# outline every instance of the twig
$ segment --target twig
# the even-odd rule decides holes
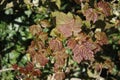
[[[14,70],[13,68],[9,68],[7,69],[2,69],[1,68],[0,73],[2,72]]]

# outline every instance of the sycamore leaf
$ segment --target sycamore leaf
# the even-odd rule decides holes
[[[54,77],[55,79],[56,80],[64,80],[65,76],[65,73],[63,72],[56,72]]]
[[[45,32],[40,32],[35,36],[43,42],[45,42],[48,38],[48,34]],[[39,41],[38,40],[38,42],[39,42]]]
[[[106,32],[98,32],[100,31],[96,32],[95,36],[96,40],[96,44],[97,43],[100,45],[108,44],[108,39],[105,33]]]
[[[72,38],[68,40],[67,43],[67,47],[71,49],[73,49],[77,43],[77,41],[73,38]]]
[[[49,45],[50,49],[54,51],[58,51],[62,49],[63,47],[62,42],[60,40],[56,39],[53,39],[49,41]]]
[[[68,56],[65,51],[65,49],[60,50],[62,51],[57,51],[53,54],[55,54],[55,61],[56,59],[54,66],[54,71],[56,72],[63,68],[63,67],[65,64],[65,62]]]
[[[42,31],[42,28],[38,25],[32,25],[32,27],[31,25],[29,29],[32,35],[35,35]]]
[[[78,63],[79,63],[83,60],[94,60],[94,54],[99,51],[101,50],[100,46],[94,42],[93,41],[89,36],[84,33],[80,32],[82,33],[78,33],[80,34],[74,39],[73,37],[73,39],[69,39],[67,43],[67,47],[71,49],[72,49],[73,55],[73,59]]]
[[[59,36],[59,33],[57,29],[56,28],[52,29],[52,31],[50,32],[50,36],[55,37]]]
[[[102,1],[98,2],[97,6],[98,4],[98,8],[100,8],[100,9],[106,16],[110,16],[111,12],[111,10],[110,6],[107,2],[100,0]]]
[[[55,11],[57,12],[52,12],[52,16],[55,17],[56,17],[56,26],[57,26],[71,22],[72,19],[73,21],[73,14],[72,13],[64,14],[66,13]]]
[[[81,30],[82,21],[79,16],[75,16],[73,19],[73,15],[70,13],[66,14],[61,12],[54,12],[52,15],[56,17],[56,27],[60,34],[66,38],[67,38],[73,35],[76,36]]]
[[[46,20],[41,20],[40,23],[41,27],[46,28],[51,26],[49,21],[45,19]]]
[[[86,10],[85,9],[84,13],[83,13],[86,18],[86,20],[91,21],[93,21],[94,24],[97,20],[98,19],[98,15],[94,9],[90,8]]]
[[[64,24],[57,27],[58,31],[65,37],[66,37],[66,38],[71,36],[72,34],[73,21],[69,22],[71,23]]]
[[[76,45],[73,50],[72,50],[74,54],[73,59],[77,62],[79,63],[83,60],[92,60],[94,57],[94,52],[88,48],[84,45]]]
[[[48,62],[48,60],[46,56],[42,53],[41,52],[37,52],[32,58],[33,63],[36,63],[34,64],[38,63],[42,66],[45,66]]]

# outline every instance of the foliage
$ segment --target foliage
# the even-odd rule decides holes
[[[118,80],[120,77],[120,66],[119,68],[120,60],[120,6],[120,1],[118,0],[109,1],[105,0],[22,0],[24,1],[18,0],[9,1],[5,0],[1,0],[0,3],[0,42],[1,46],[0,51],[0,79],[3,80],[61,80],[74,80],[78,79],[93,80]]]

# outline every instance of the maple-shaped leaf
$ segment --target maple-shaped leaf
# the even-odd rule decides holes
[[[100,46],[95,43],[91,41],[88,41],[82,44],[85,46],[86,46],[86,48],[91,50],[95,52],[93,53],[95,53],[101,50]]]
[[[91,21],[93,21],[94,24],[96,22],[98,18],[98,14],[97,13],[94,9],[90,8],[86,10],[85,9],[84,13],[83,13],[86,18],[86,20]]]
[[[30,55],[32,59],[33,63],[38,63],[42,66],[46,66],[44,65],[48,63],[48,60],[46,56],[46,52],[45,47],[42,41],[36,40],[37,41],[32,41],[30,46],[29,47],[27,51]]]
[[[48,38],[48,34],[45,32],[40,32],[36,35],[37,39],[38,39],[42,41],[44,44],[45,42]]]
[[[73,35],[71,34],[76,35],[81,31],[81,29],[82,21],[79,16],[72,17],[74,16],[70,13],[66,14],[61,12],[54,12],[53,15],[54,16],[56,17],[56,26],[57,30],[61,33],[60,34],[66,38],[70,37],[71,36]]]
[[[74,19],[74,24],[72,28],[73,35],[76,36],[83,30],[81,30],[82,22],[81,24],[82,21],[80,17],[79,16],[75,16]]]
[[[76,45],[74,49],[72,50],[74,54],[73,59],[77,62],[79,63],[83,60],[92,60],[94,57],[94,52],[86,47],[85,45]]]
[[[58,31],[65,37],[66,37],[66,38],[71,36],[72,34],[72,28],[74,23],[75,22],[71,21],[70,22],[65,24],[61,24],[61,25],[57,27]]]
[[[96,40],[96,44],[97,43],[100,45],[108,44],[108,39],[106,34],[104,33],[106,32],[98,32],[100,31],[96,32],[95,36]]]
[[[90,40],[91,40],[89,36],[86,34],[82,32],[77,35],[79,36],[76,36],[75,40],[78,41],[79,44],[83,44],[82,43],[87,41]]]
[[[74,35],[74,36],[78,35],[79,32],[81,32],[81,26],[80,28],[81,25],[80,24],[82,23],[78,22],[77,18],[76,20],[72,20],[68,23],[64,24],[61,24],[61,25],[57,27],[58,31],[65,37],[66,37],[66,38],[71,36]]]
[[[52,15],[52,16],[56,18],[56,26],[58,26],[62,24],[65,24],[71,22],[72,19],[73,21],[73,14],[72,13],[64,14],[66,13],[55,11],[57,12],[53,12]]]
[[[63,72],[56,72],[54,77],[55,79],[56,80],[64,80],[65,78],[65,73]]]
[[[51,50],[56,51],[60,51],[63,47],[62,43],[59,39],[55,38],[57,39],[51,39],[49,42],[49,46]]]
[[[76,46],[77,42],[74,38],[72,38],[68,40],[67,43],[67,47],[71,49],[72,49]]]
[[[106,2],[101,0],[100,3],[99,1],[97,5],[98,7],[106,16],[110,16],[111,12],[111,10],[110,5]]]
[[[49,21],[45,19],[46,20],[41,20],[40,23],[41,27],[46,28],[51,26]]]
[[[28,47],[27,52],[28,53],[32,56],[33,56],[36,52],[35,48],[36,49],[35,43],[36,42],[32,41],[30,46]]]
[[[41,71],[38,69],[34,69],[31,74],[34,76],[40,76],[41,75]]]
[[[48,60],[44,53],[38,52],[32,57],[32,59],[33,63],[37,64],[38,62],[40,65],[41,66],[45,66],[48,62]]]
[[[60,50],[62,51],[58,51],[54,53],[55,55],[55,61],[56,59],[54,66],[54,70],[55,72],[59,71],[59,69],[63,68],[63,67],[65,64],[65,62],[68,56],[65,52],[65,49]]]
[[[44,43],[41,41],[35,40],[37,41],[32,41],[30,46],[28,47],[27,52],[29,53],[31,57],[34,56],[39,49],[41,50],[41,49],[45,48]]]
[[[26,66],[25,67],[25,68],[27,72],[32,72],[30,71],[34,70],[34,66],[32,62],[28,62]]]
[[[39,25],[32,25],[33,26],[30,26],[29,30],[33,36],[34,35],[35,35],[43,30],[41,28]]]

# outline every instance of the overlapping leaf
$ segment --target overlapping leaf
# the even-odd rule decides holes
[[[53,39],[49,41],[49,45],[50,49],[54,51],[58,51],[62,50],[63,46],[61,41],[57,39]]]
[[[100,44],[98,45],[103,45],[108,44],[108,39],[105,33],[106,32],[96,32],[95,36],[96,40],[96,43]]]
[[[57,80],[64,80],[65,76],[65,73],[63,72],[59,72],[55,73],[54,79],[55,78]]]
[[[32,27],[31,25],[29,29],[32,35],[35,35],[43,30],[41,28],[39,25],[32,25]]]
[[[94,56],[94,55],[93,51],[88,48],[84,45],[76,45],[74,49],[72,50],[74,54],[73,59],[77,62],[79,63],[83,60],[92,60]]]
[[[76,35],[81,31],[81,24],[82,26],[80,17],[76,16],[75,15],[75,19],[71,13],[66,14],[61,12],[54,12],[52,15],[56,17],[56,28],[60,33],[60,34],[66,38],[70,37],[71,36],[73,35],[71,34]]]
[[[68,56],[65,52],[65,49],[60,50],[62,51],[58,51],[54,53],[55,55],[55,59],[56,61],[54,65],[54,71],[57,72],[62,70],[62,68],[65,64],[65,62]]]
[[[98,18],[98,14],[97,13],[94,9],[90,8],[84,11],[86,12],[83,13],[86,18],[86,20],[91,21],[93,21],[94,24],[96,22]]]
[[[80,36],[75,39],[72,39],[68,40],[67,47],[68,45],[68,48],[72,49],[73,55],[74,53],[73,58],[74,60],[79,63],[83,60],[93,60],[94,58],[94,54],[99,51],[100,51],[100,46],[95,43],[91,40],[89,36],[85,35],[84,33],[80,33],[79,35]]]
[[[44,51],[45,46],[44,46],[43,42],[39,41],[34,42],[33,40],[31,44],[29,47],[27,52],[31,55],[33,63],[38,63],[42,66],[45,66],[43,65],[47,64],[48,60],[45,55],[46,51],[45,49]]]
[[[100,0],[102,1],[98,2],[98,6],[103,13],[107,16],[110,16],[111,14],[111,10],[110,6],[107,2]]]

